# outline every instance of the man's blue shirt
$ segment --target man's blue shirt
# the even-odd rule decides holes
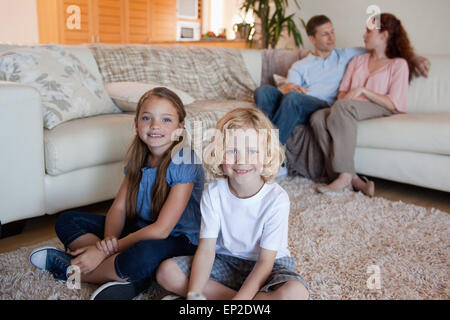
[[[336,99],[341,81],[345,73],[346,68],[351,59],[366,52],[366,48],[345,48],[343,49],[334,49],[326,59],[314,55],[310,53],[307,57],[294,63],[291,67],[288,73],[287,82],[291,82],[299,85],[307,89],[307,94],[327,102],[331,106]]]

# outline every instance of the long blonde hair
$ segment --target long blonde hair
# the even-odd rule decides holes
[[[224,148],[226,136],[226,131],[230,129],[246,129],[251,128],[257,130],[264,130],[264,134],[266,150],[264,157],[264,162],[261,176],[265,182],[267,182],[274,179],[278,173],[281,165],[285,157],[284,151],[280,143],[278,136],[278,132],[268,118],[258,108],[237,108],[232,110],[227,113],[217,122],[216,129],[218,134],[212,137],[212,141],[206,148],[203,156],[205,168],[211,172],[216,177],[222,178],[225,177],[222,167],[224,159]]]
[[[127,169],[128,186],[126,196],[126,209],[127,217],[134,218],[137,216],[137,198],[139,191],[140,182],[142,177],[142,168],[146,166],[150,152],[146,144],[142,141],[137,132],[127,154]],[[162,208],[170,190],[169,186],[166,180],[166,175],[167,169],[171,161],[171,153],[174,148],[181,145],[184,139],[180,138],[178,141],[174,141],[168,150],[164,154],[158,166],[156,180],[155,184],[152,191],[152,212],[151,217],[154,221],[158,217],[159,213]],[[156,87],[143,95],[140,99],[137,106],[135,120],[137,122],[142,106],[146,101],[152,98],[160,98],[165,99],[173,105],[177,112],[179,122],[183,122],[186,116],[186,112],[183,104],[180,98],[172,91],[163,87]]]

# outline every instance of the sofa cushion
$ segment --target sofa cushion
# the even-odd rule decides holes
[[[446,155],[450,155],[450,113],[445,114],[399,114],[391,116],[362,121],[358,123],[357,147],[387,149],[403,151],[408,151],[428,153]]]
[[[46,169],[47,174],[52,175],[57,175],[79,169],[104,164],[122,161],[135,134],[134,123],[134,114],[124,114],[118,114],[100,115],[92,117],[73,120],[64,123],[51,130],[44,130],[44,142]]]
[[[51,45],[43,45],[32,47],[23,47],[5,51],[0,54],[0,80],[23,83],[38,89],[41,95],[43,108],[44,126],[50,129],[63,122],[73,119],[95,115],[120,111],[114,104],[106,92],[101,80],[91,73],[83,63],[74,55],[61,46]]]

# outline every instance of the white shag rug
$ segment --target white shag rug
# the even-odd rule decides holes
[[[381,198],[369,198],[359,193],[347,191],[337,194],[318,195],[314,190],[314,183],[306,179],[296,177],[282,179],[277,182],[289,193],[291,204],[289,239],[290,251],[297,264],[297,270],[311,286],[311,299],[450,299],[450,293],[450,214],[441,211],[398,202],[394,202]],[[34,248],[46,245],[62,246],[56,238],[45,242],[11,252],[0,254],[0,299],[88,299],[97,286],[83,283],[80,289],[69,289],[64,282],[54,280],[50,274],[36,269],[28,261],[28,255]],[[147,290],[135,299],[158,299],[167,293],[155,283]]]

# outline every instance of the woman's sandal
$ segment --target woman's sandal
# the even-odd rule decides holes
[[[363,176],[361,176],[361,179],[366,182],[366,187],[360,190],[358,191],[360,191],[367,196],[372,197],[375,195],[375,186],[374,182],[369,180],[367,177]]]

